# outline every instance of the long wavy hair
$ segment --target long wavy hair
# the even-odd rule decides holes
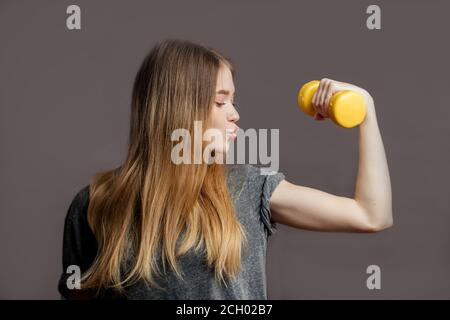
[[[133,282],[142,279],[149,285],[160,288],[154,275],[162,275],[157,259],[162,260],[165,271],[167,263],[179,278],[183,279],[183,272],[177,264],[177,258],[192,249],[201,250],[209,267],[214,268],[216,279],[226,284],[226,277],[234,278],[240,270],[243,246],[247,244],[246,235],[236,216],[227,185],[224,165],[219,163],[175,164],[171,161],[171,151],[174,145],[170,135],[176,128],[185,128],[194,136],[194,121],[198,120],[209,126],[209,115],[214,103],[216,85],[219,68],[224,65],[228,67],[234,76],[234,68],[231,61],[212,48],[186,41],[176,40],[166,40],[155,45],[143,62],[135,78],[132,95],[128,152],[125,162],[117,168],[97,173],[90,181],[90,197],[88,209],[88,223],[96,238],[98,250],[94,262],[82,276],[82,287],[99,289],[113,287],[120,291]]]

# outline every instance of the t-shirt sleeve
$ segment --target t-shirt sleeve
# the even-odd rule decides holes
[[[68,272],[68,267],[72,265],[80,268],[80,273],[83,274],[91,265],[95,258],[97,249],[95,237],[88,225],[87,220],[87,212],[89,197],[89,191],[88,186],[76,194],[69,207],[65,218],[63,238],[63,257],[62,261],[63,269],[58,284],[58,292],[65,298],[70,298],[75,294],[80,293],[78,289],[69,289],[67,285],[68,278],[73,275],[73,271]]]
[[[281,172],[271,172],[271,174],[266,174],[269,172],[264,171],[259,168],[249,165],[249,169],[250,181],[256,184],[259,191],[261,192],[260,197],[261,204],[260,209],[260,214],[262,223],[263,223],[268,237],[275,233],[277,229],[278,224],[272,220],[271,216],[270,203],[270,199],[274,191],[281,181],[285,179],[285,175]]]
[[[270,199],[274,191],[280,182],[286,178],[282,172],[277,172],[270,175],[264,175],[264,181],[262,193],[261,206],[261,212],[262,220],[265,226],[269,236],[275,233],[277,229],[278,224],[271,219]]]

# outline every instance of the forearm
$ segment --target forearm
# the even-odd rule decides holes
[[[373,226],[380,228],[391,226],[393,222],[392,211],[392,198],[390,178],[386,156],[380,132],[377,121],[373,99],[370,95],[365,94],[367,109],[367,113],[366,118],[359,128],[359,152],[358,171],[355,190],[355,199],[359,205],[363,208],[367,215],[368,223]]]

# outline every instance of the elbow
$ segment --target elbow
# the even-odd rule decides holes
[[[360,222],[360,232],[369,233],[374,233],[383,231],[392,227],[393,225],[393,212],[391,204],[382,208],[378,206],[377,208],[372,207],[371,209],[365,208],[357,202],[360,211],[359,216],[363,219]]]
[[[387,223],[382,223],[374,225],[372,225],[366,229],[366,232],[369,233],[374,233],[383,231],[392,227],[393,226],[393,222],[385,222]]]
[[[370,233],[375,233],[383,231],[392,227],[393,227],[393,222],[392,215],[390,218],[382,221],[379,221],[366,224],[364,228],[363,232]]]

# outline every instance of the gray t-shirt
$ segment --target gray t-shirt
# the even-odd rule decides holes
[[[264,175],[259,168],[246,164],[238,165],[226,165],[228,187],[235,206],[237,216],[246,233],[248,241],[248,246],[242,253],[242,267],[240,272],[234,280],[228,282],[227,288],[214,278],[214,269],[208,268],[204,256],[192,249],[178,259],[178,263],[184,274],[184,279],[180,280],[170,268],[163,277],[155,277],[164,290],[148,287],[144,281],[140,281],[126,288],[126,294],[121,296],[105,293],[102,298],[150,299],[267,299],[266,276],[265,271],[267,243],[269,236],[276,232],[277,224],[271,220],[271,214],[269,206],[270,197],[277,186],[285,177],[283,173],[277,172],[271,175]],[[69,290],[66,284],[67,279],[71,274],[65,272],[69,265],[78,265],[83,273],[87,270],[95,258],[97,248],[95,239],[87,223],[87,208],[89,200],[89,186],[86,186],[75,196],[68,210],[65,220],[63,247],[63,272],[59,281],[58,289],[62,296],[68,298],[72,297],[75,289]]]

